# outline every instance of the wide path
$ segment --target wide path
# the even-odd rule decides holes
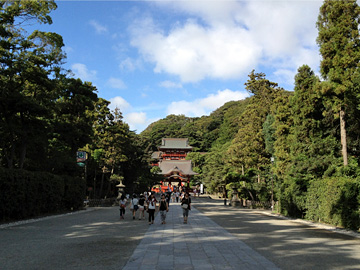
[[[150,269],[262,269],[360,269],[360,239],[265,215],[253,210],[224,206],[222,201],[203,198],[193,198],[194,209],[190,213],[188,224],[182,224],[182,210],[178,204],[171,203],[166,225],[160,224],[160,215],[156,217],[155,224],[149,226],[146,220],[132,220],[128,211],[124,220],[120,220],[118,207],[102,208],[93,208],[70,215],[52,217],[29,223],[10,226],[0,225],[0,269],[87,269]]]
[[[170,270],[168,269],[183,270],[191,269],[198,270],[223,270],[232,269],[236,270],[241,269],[253,270],[262,269],[279,269],[271,262],[250,247],[194,208],[190,212],[190,216],[187,224],[183,224],[182,210],[179,204],[171,203],[170,210],[167,215],[166,224],[162,225],[160,219],[160,214],[156,217],[154,225],[149,225],[150,227],[144,238],[136,249],[126,266],[123,270]]]

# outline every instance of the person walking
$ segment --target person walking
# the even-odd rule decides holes
[[[148,221],[149,221],[149,225],[154,224],[155,214],[156,209],[156,205],[157,201],[154,195],[155,194],[151,194],[147,202],[148,206],[148,212],[149,216]]]
[[[179,201],[180,193],[178,189],[175,194],[177,204]]]
[[[145,199],[144,195],[141,195],[138,203],[139,205],[139,220],[144,219],[145,219],[145,213],[144,215],[145,207]]]
[[[191,200],[190,196],[188,192],[187,191],[181,201],[181,206],[183,210],[183,214],[184,222],[182,223],[187,224],[188,218],[189,210],[191,210]]]
[[[162,197],[161,198],[160,202],[159,207],[161,218],[162,223],[160,224],[166,224],[166,215],[169,210],[169,206],[166,200],[166,198],[164,194],[160,196]]]
[[[122,195],[119,202],[120,210],[120,219],[124,219],[125,212],[126,206],[127,201],[124,195]]]
[[[136,194],[133,194],[133,197],[131,201],[130,209],[132,210],[133,218],[134,220],[135,218],[136,211],[138,210],[139,207],[138,204],[139,199],[138,201],[137,196]]]
[[[165,198],[168,204],[169,207],[170,203],[171,192],[169,193],[168,191],[165,195],[164,193],[165,197]]]

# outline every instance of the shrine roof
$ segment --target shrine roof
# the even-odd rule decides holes
[[[151,158],[154,159],[159,159],[160,157],[161,152],[160,151],[156,151],[152,153]]]
[[[166,175],[170,175],[176,172],[180,173],[184,175],[196,175],[197,173],[192,170],[192,167],[191,160],[165,160],[159,163],[159,167],[161,170],[161,174]]]
[[[186,149],[190,150],[193,148],[189,145],[188,140],[188,138],[164,138],[163,137],[161,147],[160,145],[159,149]]]

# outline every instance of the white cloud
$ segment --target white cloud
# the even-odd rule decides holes
[[[127,71],[131,71],[131,72],[137,69],[141,69],[142,68],[142,64],[140,59],[133,59],[129,57],[127,57],[127,58],[121,61],[119,65],[120,69],[123,70]]]
[[[131,130],[137,131],[137,133],[139,133],[143,131],[146,127],[155,121],[159,120],[159,118],[154,118],[152,119],[148,118],[146,113],[144,112],[137,112],[133,110],[141,110],[138,108],[134,108],[123,98],[119,96],[109,99],[110,103],[109,108],[113,111],[117,108],[122,112],[124,122],[128,124]],[[145,108],[143,109],[147,110],[152,107],[148,107],[150,108]]]
[[[126,87],[125,83],[120,79],[119,78],[115,78],[111,77],[107,82],[107,86],[108,85],[113,88],[118,89],[125,89]]]
[[[96,21],[94,20],[92,20],[88,23],[92,26],[93,26],[97,34],[103,34],[108,32],[108,31],[107,27],[102,25]]]
[[[276,82],[277,81],[281,81],[285,83],[286,84],[290,85],[294,83],[294,78],[297,72],[297,71],[294,70],[294,71],[286,69],[279,69],[274,72],[274,77],[276,78],[272,79]]]
[[[112,110],[114,110],[116,108],[121,109],[119,110],[123,113],[130,109],[131,109],[131,105],[123,98],[119,96],[112,98],[109,100],[110,102],[109,108]]]
[[[73,71],[75,75],[84,81],[91,81],[96,80],[96,78],[97,72],[94,70],[88,70],[87,66],[83,64],[79,63],[76,63],[71,66],[71,70]]]
[[[146,113],[142,112],[133,112],[124,115],[124,121],[129,124],[130,128],[130,129],[135,131],[139,134],[140,133],[145,129],[152,123],[159,120],[161,118],[148,118]]]
[[[182,88],[182,84],[181,83],[177,83],[167,80],[166,81],[162,81],[159,85],[162,87],[167,88]]]
[[[167,114],[183,114],[190,117],[198,117],[209,114],[214,110],[220,107],[227,102],[232,101],[241,100],[249,96],[248,92],[240,91],[233,91],[228,89],[222,90],[224,91],[219,91],[215,94],[211,94],[206,97],[202,99],[198,99],[192,102],[184,101],[173,102],[168,106],[167,110]]]
[[[261,48],[254,43],[247,31],[241,28],[233,29],[229,29],[225,27],[219,27],[211,29],[207,29],[192,21],[188,21],[183,27],[179,27],[173,30],[170,35],[165,36],[157,32],[152,32],[151,21],[144,21],[145,25],[135,31],[141,31],[133,35],[132,45],[138,48],[140,52],[147,60],[155,63],[154,72],[159,73],[164,72],[180,76],[182,82],[196,82],[208,77],[226,79],[235,78],[242,74],[249,72],[254,66],[261,56]]]
[[[299,66],[299,62],[310,65],[313,69],[317,69],[319,62],[318,49],[315,42],[317,34],[315,25],[321,1],[163,1],[154,2],[164,8],[173,9],[189,17],[186,21],[178,21],[167,30],[161,29],[153,19],[148,17],[134,23],[130,29],[132,46],[136,47],[146,61],[154,63],[154,73],[167,73],[179,76],[183,82],[197,82],[206,78],[223,79],[239,79],[245,77],[251,70],[260,66],[268,66],[275,70],[294,72]]]
[[[145,124],[147,119],[146,117],[146,113],[142,112],[134,112],[126,114],[124,118],[125,122],[130,123],[132,124],[130,125]]]

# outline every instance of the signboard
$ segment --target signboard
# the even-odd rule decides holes
[[[84,151],[78,151],[77,154],[76,159],[77,157],[77,162],[82,162],[86,161],[87,157],[87,153]]]

